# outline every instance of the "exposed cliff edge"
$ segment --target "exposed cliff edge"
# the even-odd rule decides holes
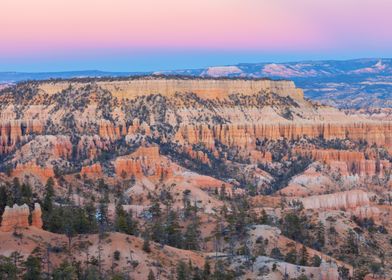
[[[271,151],[260,151],[257,146],[259,141],[284,139],[294,141],[304,138],[310,139],[363,141],[392,149],[392,123],[371,120],[364,117],[347,115],[339,110],[313,103],[303,98],[301,89],[296,88],[292,81],[230,79],[216,79],[141,77],[125,79],[96,79],[32,82],[5,89],[0,93],[0,152],[3,170],[10,166],[15,169],[11,176],[20,176],[30,169],[44,180],[52,176],[60,169],[66,169],[65,174],[80,171],[87,176],[98,176],[102,173],[98,166],[87,167],[93,162],[104,160],[112,162],[118,176],[156,173],[159,177],[170,171],[157,162],[147,162],[142,157],[128,156],[144,143],[158,145],[174,145],[188,157],[207,166],[213,166],[214,159],[232,161],[228,149],[241,156],[244,162],[256,164],[273,162]],[[342,172],[373,176],[389,168],[388,161],[375,163],[365,159],[355,163],[355,168],[350,160],[334,160],[328,162],[343,162],[346,167]],[[322,159],[324,155],[314,154],[314,160]],[[146,173],[142,168],[151,170]]]

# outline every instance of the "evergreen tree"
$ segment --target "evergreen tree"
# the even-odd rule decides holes
[[[15,177],[13,180],[12,187],[12,196],[13,200],[12,204],[16,204],[21,205],[22,203],[22,196],[21,187],[20,183],[19,178]],[[13,205],[8,205],[11,206]]]
[[[199,219],[196,217],[193,222],[188,225],[184,234],[184,248],[188,250],[199,250],[200,248],[199,244],[201,236]]]
[[[42,279],[41,274],[41,261],[38,257],[31,255],[27,258],[27,259],[24,265],[25,265],[25,273],[23,277],[24,280],[38,280]]]
[[[262,209],[262,211],[260,219],[260,224],[267,224],[269,223],[269,219],[268,215],[265,210],[266,209]]]
[[[0,279],[14,280],[18,279],[18,271],[17,267],[13,262],[11,258],[3,257],[5,256],[0,256]]]
[[[49,177],[45,186],[45,194],[43,204],[42,206],[44,213],[45,214],[49,216],[52,212],[53,208],[52,199],[54,195],[54,191],[53,186],[54,186],[54,182],[52,177]]]
[[[150,269],[148,276],[148,280],[155,280],[156,279],[154,274],[152,270]]]
[[[75,267],[71,264],[66,261],[64,261],[64,262],[60,264],[60,266],[53,270],[53,280],[77,280],[78,278],[77,271]]]
[[[319,250],[324,247],[325,243],[325,229],[324,225],[321,221],[317,224],[316,229],[316,243],[314,244],[314,248],[318,250]]]
[[[282,227],[282,232],[283,234],[291,239],[296,240],[301,240],[303,236],[303,232],[302,223],[300,217],[295,213],[289,213],[284,217]]]
[[[189,274],[187,266],[184,261],[180,261],[177,265],[176,271],[177,273],[177,280],[189,280],[188,275],[189,277]]]
[[[204,265],[202,277],[203,280],[208,280],[210,278],[211,272],[211,267],[209,263],[208,259],[206,259]]]
[[[5,186],[1,185],[3,186],[0,186],[0,214],[1,216],[3,212],[6,205],[7,205],[8,197],[7,192]]]
[[[115,229],[116,231],[132,235],[135,235],[137,232],[137,221],[134,221],[132,217],[132,212],[126,213],[128,212],[124,211],[123,206],[119,203],[116,207]]]
[[[99,206],[97,215],[97,219],[100,235],[101,235],[106,231],[109,221],[107,211],[107,205],[103,203],[100,203]]]
[[[275,259],[282,260],[283,260],[283,256],[279,248],[275,247],[271,250],[271,257]]]
[[[358,255],[358,246],[355,232],[353,230],[349,229],[346,240],[345,244],[343,245],[344,253]]]
[[[23,183],[21,187],[21,197],[22,195],[21,204],[23,204],[32,205],[32,191],[30,185],[26,183]]]
[[[151,251],[149,238],[147,237],[145,237],[144,240],[142,249],[147,253],[150,253]]]
[[[312,259],[312,266],[316,267],[320,267],[321,263],[322,263],[322,259],[317,255],[314,255]]]
[[[297,253],[295,249],[292,249],[292,250],[288,252],[285,258],[285,262],[291,263],[292,264],[296,264],[297,260]]]
[[[307,251],[307,248],[303,245],[301,249],[300,254],[299,264],[302,266],[307,266],[309,257],[309,255]]]
[[[182,247],[183,239],[178,219],[176,212],[169,210],[164,228],[165,240],[164,244],[175,247],[180,248]]]

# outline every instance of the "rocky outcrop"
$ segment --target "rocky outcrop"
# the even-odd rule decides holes
[[[34,120],[11,120],[9,121],[4,121],[0,122],[0,154],[8,153],[12,151],[15,147],[15,145],[21,142],[27,141],[29,135],[34,133],[41,134],[43,130],[43,126],[41,122]]]
[[[41,229],[42,229],[43,225],[42,216],[42,211],[39,203],[35,203],[34,205],[34,209],[31,214],[32,214],[32,221],[31,226]]]
[[[357,217],[361,219],[365,219],[365,218],[369,219],[373,219],[375,221],[380,221],[382,213],[382,211],[378,208],[374,206],[360,206],[362,207],[357,207],[353,212],[353,214]]]
[[[95,163],[95,164],[87,166],[83,166],[80,173],[83,177],[84,176],[91,178],[95,178],[99,177],[103,175],[102,167],[101,167],[100,163]]]
[[[195,144],[200,142],[211,148],[214,147],[215,139],[226,145],[242,147],[250,149],[254,149],[256,145],[256,139],[266,139],[275,140],[285,138],[289,140],[295,140],[303,137],[314,138],[322,138],[326,140],[337,139],[365,140],[369,143],[373,143],[383,146],[392,147],[392,123],[362,122],[364,123],[330,123],[324,122],[320,123],[316,122],[310,123],[292,123],[289,122],[285,123],[270,124],[266,123],[254,124],[249,123],[241,124],[230,124],[210,126],[211,125],[182,125],[177,132],[175,139],[179,141],[185,141],[192,144]]]
[[[110,145],[110,141],[107,137],[107,139],[102,138],[98,135],[91,136],[87,135],[83,135],[79,141],[77,145],[77,154],[78,158],[86,158],[92,160],[97,158],[102,152],[102,151],[106,151],[109,149]]]
[[[154,146],[152,147],[141,147],[133,153],[127,156],[117,158],[114,163],[116,175],[120,177],[127,178],[125,177],[135,176],[135,178],[140,178],[144,176],[151,177],[158,180],[163,179],[168,177],[172,174],[173,170],[169,167],[169,162],[160,157],[159,152],[159,147]]]
[[[386,160],[366,159],[363,152],[340,150],[327,149],[327,150],[314,149],[312,150],[296,150],[296,152],[305,155],[310,156],[314,160],[326,163],[330,165],[333,170],[337,170],[344,176],[355,174],[361,176],[370,176],[379,175],[383,176],[385,171],[391,169],[391,163]]]
[[[29,207],[25,204],[19,206],[16,204],[13,205],[15,206],[11,207],[6,206],[4,212],[2,216],[2,220],[0,228],[0,231],[4,232],[8,232],[12,231],[16,229],[20,229],[29,227],[29,218],[30,212]],[[34,205],[34,210],[31,212],[32,216],[32,222],[31,226],[42,229],[43,223],[41,218],[42,214],[40,204],[36,203]]]
[[[295,84],[291,81],[275,81],[266,79],[262,80],[223,79],[172,79],[151,77],[131,80],[118,86],[117,90],[113,90],[115,96],[123,98],[133,98],[139,96],[144,96],[152,94],[161,94],[165,96],[172,96],[178,93],[187,93],[191,92],[196,94],[203,98],[215,99],[216,98],[225,98],[232,94],[235,94],[240,92],[246,95],[254,94],[263,91],[273,92],[285,97],[289,96],[294,99],[303,99],[303,91],[295,87]]]
[[[127,133],[126,125],[124,124],[120,124],[116,125],[111,122],[107,120],[101,120],[99,123],[99,136],[104,139],[108,139],[112,141],[119,139],[123,136],[125,136]]]
[[[4,212],[2,216],[2,221],[0,229],[0,231],[4,232],[8,232],[13,230],[16,228],[26,228],[30,225],[28,220],[30,212],[28,206],[25,204],[19,206],[15,204],[12,208],[6,206]]]
[[[323,195],[312,196],[304,198],[295,199],[301,201],[305,209],[333,209],[338,210],[343,209],[347,210],[348,209],[353,209],[364,206],[369,206],[370,202],[369,197],[367,193],[361,190],[351,190],[353,191],[339,192],[331,194]]]
[[[12,177],[21,177],[25,174],[32,174],[40,179],[41,179],[42,182],[46,182],[49,177],[54,177],[55,175],[53,168],[48,166],[44,167],[38,165],[33,162],[28,162],[30,163],[22,164],[17,164],[17,165],[13,171],[12,169],[11,176]]]

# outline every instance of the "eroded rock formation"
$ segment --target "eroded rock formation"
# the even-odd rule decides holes
[[[364,206],[369,206],[370,202],[369,197],[367,193],[361,190],[350,190],[352,191],[340,192],[330,194],[313,196],[302,198],[297,199],[301,201],[305,209],[333,209],[337,210],[344,209],[353,209]]]
[[[42,229],[43,224],[42,217],[42,211],[39,203],[35,203],[34,205],[34,209],[31,214],[32,214],[32,221],[31,226],[41,229]]]
[[[80,173],[83,176],[89,177],[91,178],[98,177],[103,175],[102,167],[101,167],[100,163],[96,163],[88,166],[83,166]]]
[[[322,138],[326,140],[337,139],[365,140],[378,145],[392,147],[392,123],[377,123],[373,122],[359,123],[320,123],[316,122],[310,123],[288,123],[266,124],[233,124],[212,126],[206,125],[182,125],[176,135],[177,141],[185,141],[192,144],[200,142],[211,148],[214,146],[214,140],[217,140],[226,145],[248,148],[255,148],[257,138],[275,140],[285,138],[291,140],[295,140],[305,136],[309,138]]]
[[[370,176],[379,175],[383,176],[385,171],[389,170],[391,167],[391,163],[387,160],[366,159],[363,152],[354,151],[338,150],[328,149],[326,150],[315,149],[311,150],[296,150],[301,154],[310,156],[314,160],[326,163],[330,165],[332,169],[337,170],[344,176],[355,174],[362,176]]]
[[[8,232],[12,231],[16,229],[26,228],[30,226],[29,223],[29,218],[30,212],[29,207],[25,204],[19,206],[16,204],[13,205],[15,206],[11,207],[6,206],[4,212],[2,216],[2,223],[1,221],[0,231],[4,232]],[[39,204],[35,203],[34,207],[35,207],[31,214],[32,214],[32,222],[31,226],[41,229],[43,224],[41,219],[42,213],[41,208]]]
[[[6,207],[2,216],[2,221],[1,225],[0,230],[4,232],[8,232],[13,230],[16,228],[25,228],[29,226],[29,222],[28,219],[30,212],[28,206],[24,204],[20,206],[13,204],[15,205],[11,208],[7,206]]]
[[[161,179],[166,178],[171,175],[173,171],[170,167],[167,161],[161,158],[159,154],[159,147],[155,146],[150,147],[141,147],[133,153],[127,156],[117,158],[114,163],[115,168],[115,172],[117,176],[125,177],[135,176],[136,178],[140,178],[143,176],[152,177],[156,179]]]

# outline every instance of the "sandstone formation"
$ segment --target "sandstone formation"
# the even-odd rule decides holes
[[[31,162],[24,164],[17,164],[15,168],[12,170],[11,175],[13,177],[21,177],[26,174],[32,174],[40,179],[41,179],[42,182],[46,182],[49,177],[54,177],[55,175],[54,171],[52,167],[43,167]]]
[[[83,166],[80,173],[83,177],[84,176],[91,178],[95,178],[99,177],[103,175],[102,167],[101,167],[100,163],[95,163],[95,164],[87,166]]]
[[[29,218],[30,212],[29,207],[25,204],[19,206],[16,204],[13,205],[15,206],[11,207],[6,206],[4,212],[2,216],[2,220],[0,228],[0,231],[5,232],[9,232],[15,229],[20,229],[29,227]],[[34,207],[35,207],[31,214],[32,214],[32,222],[31,226],[41,229],[43,225],[42,218],[41,219],[42,213],[41,208],[39,204],[35,203]]]
[[[330,165],[332,169],[340,171],[343,176],[345,176],[353,174],[357,174],[361,176],[370,176],[379,175],[383,176],[385,171],[390,170],[391,164],[388,160],[384,160],[366,159],[364,153],[355,151],[338,150],[328,149],[326,150],[314,149],[312,150],[297,150],[298,153],[309,156],[313,159],[317,161],[324,162]]]
[[[340,192],[330,194],[314,196],[296,199],[301,201],[305,209],[333,209],[337,210],[344,209],[354,209],[357,207],[366,206],[370,206],[370,201],[367,193],[361,190],[350,190],[352,191]]]
[[[41,218],[42,214],[41,208],[39,203],[35,203],[34,205],[34,209],[31,214],[32,214],[32,221],[31,226],[41,229],[42,229],[43,224],[42,217]]]
[[[4,212],[2,216],[2,221],[0,229],[0,231],[5,232],[13,231],[16,228],[26,228],[30,225],[28,220],[30,212],[28,207],[25,203],[21,206],[15,205],[11,208],[7,206],[6,205]]]
[[[284,97],[289,96],[295,99],[303,99],[303,91],[295,87],[293,81],[275,81],[267,79],[261,80],[221,79],[179,79],[153,78],[136,79],[118,83],[116,88],[109,83],[101,82],[101,86],[112,91],[117,97],[128,98],[153,94],[161,94],[166,96],[170,96],[179,93],[193,92],[204,98],[225,98],[231,94],[240,92],[247,95],[253,94],[262,91],[269,91],[274,92]]]
[[[16,144],[27,141],[30,134],[37,133],[39,134],[42,133],[43,129],[41,122],[34,120],[12,120],[8,121],[0,121],[0,154],[8,153],[14,149]]]
[[[383,146],[392,147],[392,123],[377,123],[373,122],[361,123],[288,123],[266,124],[234,124],[214,126],[204,125],[182,125],[176,135],[176,139],[180,141],[186,141],[193,144],[201,142],[208,147],[214,147],[214,140],[218,140],[226,145],[231,145],[247,148],[255,148],[257,138],[275,140],[285,138],[291,140],[295,140],[305,136],[311,138],[322,138],[327,140],[336,139],[349,139],[357,141],[363,140]]]
[[[141,147],[133,153],[127,156],[117,158],[114,163],[116,175],[120,177],[127,177],[134,176],[139,179],[144,176],[151,177],[157,179],[161,179],[166,178],[172,174],[172,169],[168,166],[167,162],[162,159],[159,154],[159,147],[155,146],[150,147]]]

